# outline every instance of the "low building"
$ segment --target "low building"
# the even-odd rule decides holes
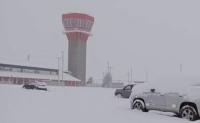
[[[58,69],[54,69],[38,67],[26,66],[19,65],[5,64],[0,64],[0,84],[21,84],[28,83],[36,81],[42,81],[47,83],[47,85],[54,85],[73,86],[79,86],[81,85],[81,81],[78,79],[67,73],[63,73],[63,77],[59,76],[58,75]]]

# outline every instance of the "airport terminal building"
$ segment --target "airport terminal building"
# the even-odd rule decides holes
[[[4,64],[0,63],[0,84],[21,84],[33,82],[38,81],[46,82],[48,86],[49,85],[53,85],[68,86],[79,86],[81,85],[81,81],[68,73],[63,73],[63,77],[57,75],[59,74],[58,69],[54,69],[38,67],[27,66],[8,64]]]

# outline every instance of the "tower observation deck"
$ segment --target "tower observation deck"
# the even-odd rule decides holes
[[[90,35],[91,30],[94,23],[94,17],[90,16],[86,14],[78,13],[69,13],[67,14],[63,14],[62,17],[62,21],[65,31],[65,35],[67,36],[68,40],[68,71],[70,71],[74,77],[75,77],[81,80],[82,81],[82,85],[85,85],[86,77],[86,52],[87,42],[88,38]]]

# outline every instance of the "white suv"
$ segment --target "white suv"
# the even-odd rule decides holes
[[[38,82],[38,80],[35,84],[36,87],[34,87],[38,90],[43,90],[47,91],[47,86],[46,88],[47,84],[44,82]]]
[[[150,110],[157,110],[167,112],[172,112],[183,118],[193,121],[199,118],[200,108],[200,86],[196,85],[192,85],[182,86],[182,84],[174,85],[176,84],[165,84],[161,83],[153,84],[148,83],[150,84],[144,84],[138,85],[134,88],[133,92],[130,97],[130,105],[131,109],[135,109],[140,110],[146,112]]]

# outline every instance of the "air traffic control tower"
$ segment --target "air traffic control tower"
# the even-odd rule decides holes
[[[93,24],[94,24],[94,17],[90,16],[86,14],[78,13],[68,13],[62,15],[62,21],[65,31],[65,33],[67,37],[69,42],[68,45],[68,71],[70,71],[73,76],[81,80],[82,81],[82,85],[85,85],[86,77],[86,50],[88,37],[92,34],[90,34]]]

